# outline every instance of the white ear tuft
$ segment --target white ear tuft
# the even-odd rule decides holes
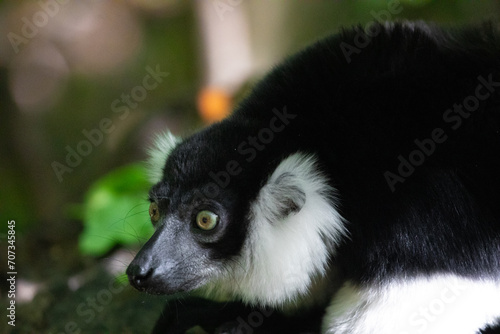
[[[169,131],[159,134],[158,134],[155,139],[152,147],[148,149],[148,153],[149,157],[148,161],[149,177],[150,182],[155,183],[159,182],[163,176],[163,169],[165,165],[167,159],[169,155],[176,146],[181,142],[180,138],[175,136]]]

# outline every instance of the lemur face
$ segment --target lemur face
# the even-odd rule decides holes
[[[160,171],[156,174],[162,176],[149,192],[150,203],[149,214],[156,231],[137,256],[127,271],[133,285],[140,290],[156,294],[168,294],[189,291],[204,285],[222,272],[226,263],[232,259],[242,247],[244,231],[247,225],[239,197],[229,185],[236,182],[226,169],[219,171],[217,156],[213,156],[207,143],[199,140],[188,140],[178,145],[172,136],[168,135],[158,141],[157,146],[152,152],[152,158],[161,162],[155,167]],[[240,171],[236,170],[229,170],[233,174]],[[199,151],[207,151],[207,155]],[[215,180],[209,176],[214,174]]]
[[[248,302],[265,305],[281,305],[309,294],[314,280],[324,275],[331,255],[332,244],[337,243],[344,232],[342,220],[336,210],[334,192],[321,172],[313,155],[299,152],[278,159],[267,168],[240,163],[230,143],[223,141],[225,148],[219,144],[213,132],[219,130],[215,126],[178,144],[168,135],[161,139],[152,153],[153,160],[160,161],[161,179],[151,189],[149,214],[156,231],[130,265],[127,271],[131,284],[140,290],[155,294],[170,294],[195,290],[207,297],[222,299],[242,299]],[[168,158],[165,163],[157,158],[158,153]]]
[[[229,257],[241,247],[241,239],[228,237],[229,233],[233,230],[236,224],[232,224],[231,201],[222,201],[198,197],[196,191],[185,191],[171,187],[163,182],[156,185],[150,192],[151,203],[149,213],[156,230],[154,234],[142,249],[130,266],[128,273],[134,286],[139,289],[153,294],[172,294],[178,292],[190,291],[210,281],[223,267],[225,258]]]

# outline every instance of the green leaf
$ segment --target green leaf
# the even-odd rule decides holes
[[[145,167],[141,164],[134,164],[113,171],[96,182],[89,190],[85,197],[83,208],[84,229],[79,239],[79,250],[84,254],[98,256],[103,255],[117,245],[126,245],[141,242],[150,237],[153,232],[153,228],[150,222],[148,212],[147,192],[150,186],[147,180]]]

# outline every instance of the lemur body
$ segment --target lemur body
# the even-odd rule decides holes
[[[179,142],[167,134],[152,152],[156,180],[150,194],[152,205],[150,213],[157,230],[127,270],[132,284],[142,291],[168,294],[193,291],[213,299],[241,300],[250,304],[284,309],[290,313],[304,308],[329,304],[322,323],[322,333],[358,334],[371,333],[474,333],[485,326],[500,322],[500,40],[493,28],[447,31],[420,23],[374,25],[368,45],[345,57],[360,29],[349,30],[321,41],[285,61],[262,80],[230,117]]]

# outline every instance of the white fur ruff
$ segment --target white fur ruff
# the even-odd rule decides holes
[[[500,319],[500,282],[491,280],[472,280],[451,275],[438,275],[429,278],[423,277],[417,279],[393,282],[383,286],[363,288],[358,288],[349,283],[345,284],[335,296],[324,318],[322,333],[333,334],[438,334],[446,333],[461,334],[473,334],[488,324],[492,324]]]

